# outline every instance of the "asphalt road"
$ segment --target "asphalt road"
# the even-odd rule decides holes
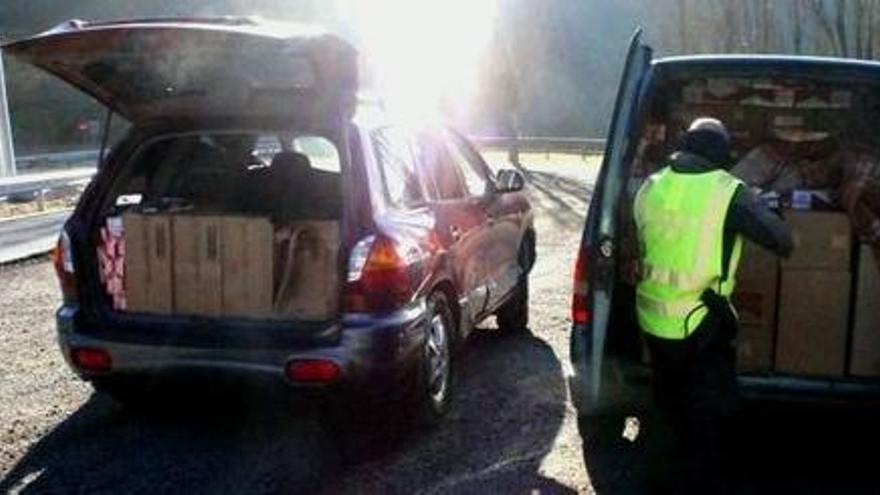
[[[0,220],[0,264],[48,251],[57,241],[61,227],[70,214],[68,210],[62,211],[11,219]]]
[[[597,470],[594,452],[585,458],[576,413],[570,403],[564,377],[570,367],[568,355],[568,318],[572,264],[597,168],[583,164],[529,163],[532,197],[538,212],[538,262],[531,280],[531,336],[502,336],[490,320],[455,361],[456,388],[451,412],[441,426],[431,431],[409,431],[384,418],[372,418],[355,408],[348,417],[330,419],[322,410],[298,409],[257,400],[254,395],[213,387],[216,396],[209,402],[186,400],[163,404],[164,414],[140,415],[124,411],[72,375],[63,362],[55,342],[52,318],[58,297],[51,265],[43,258],[0,268],[0,452],[0,493],[524,493],[592,493],[586,468]],[[850,408],[822,410],[798,406],[744,413],[737,450],[730,453],[744,481],[741,493],[878,493],[872,449],[878,443],[876,415],[855,414]],[[619,452],[621,460],[633,453]]]

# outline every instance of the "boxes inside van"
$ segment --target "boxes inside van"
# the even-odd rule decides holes
[[[880,298],[876,270],[880,248],[879,220],[865,202],[880,196],[880,140],[866,129],[864,109],[878,108],[880,94],[870,84],[842,83],[804,78],[774,79],[758,73],[738,75],[698,76],[683,74],[679,80],[667,80],[663,98],[655,98],[644,123],[631,177],[630,201],[645,177],[662,168],[694,118],[705,116],[723,120],[731,132],[734,161],[731,171],[781,215],[793,229],[796,246],[790,259],[780,260],[752,245],[747,246],[738,273],[738,288],[732,299],[741,321],[737,346],[739,371],[745,374],[779,374],[815,377],[880,376]],[[633,230],[623,244],[634,245]]]
[[[188,317],[216,317],[321,321],[334,318],[338,311],[341,192],[339,162],[331,141],[315,136],[278,136],[241,133],[203,134],[196,136],[174,136],[152,143],[127,166],[125,174],[116,184],[115,204],[109,205],[104,227],[114,226],[115,237],[103,236],[97,246],[99,258],[112,265],[121,277],[103,277],[105,288],[117,312]]]

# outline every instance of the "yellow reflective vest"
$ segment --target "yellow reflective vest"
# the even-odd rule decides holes
[[[648,178],[639,190],[635,199],[634,212],[641,251],[642,278],[637,288],[637,310],[639,323],[644,331],[659,338],[677,340],[683,339],[693,333],[709,312],[700,298],[706,289],[712,289],[728,298],[734,290],[734,278],[742,252],[742,237],[737,235],[725,280],[723,245],[725,219],[737,189],[743,183],[724,170],[702,173],[677,173],[670,167],[666,167]]]

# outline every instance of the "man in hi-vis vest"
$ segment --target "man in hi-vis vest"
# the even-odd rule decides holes
[[[672,155],[666,165],[647,179],[636,195],[634,211],[640,247],[641,279],[637,287],[637,314],[651,357],[655,397],[659,411],[675,436],[681,451],[674,454],[684,465],[682,490],[704,493],[723,491],[727,482],[720,459],[719,430],[721,421],[730,410],[736,395],[735,349],[732,341],[737,333],[737,317],[729,301],[733,290],[744,237],[780,256],[788,256],[793,248],[791,232],[787,225],[746,186],[727,171],[732,165],[729,150],[730,136],[721,121],[701,117],[693,122],[685,136],[681,151]]]

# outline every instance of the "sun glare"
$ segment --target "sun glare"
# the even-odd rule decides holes
[[[360,35],[368,78],[386,100],[389,109],[402,119],[436,119],[443,108],[462,108],[474,96],[480,72],[493,31],[498,0],[372,0],[355,2],[354,8],[357,30]]]

